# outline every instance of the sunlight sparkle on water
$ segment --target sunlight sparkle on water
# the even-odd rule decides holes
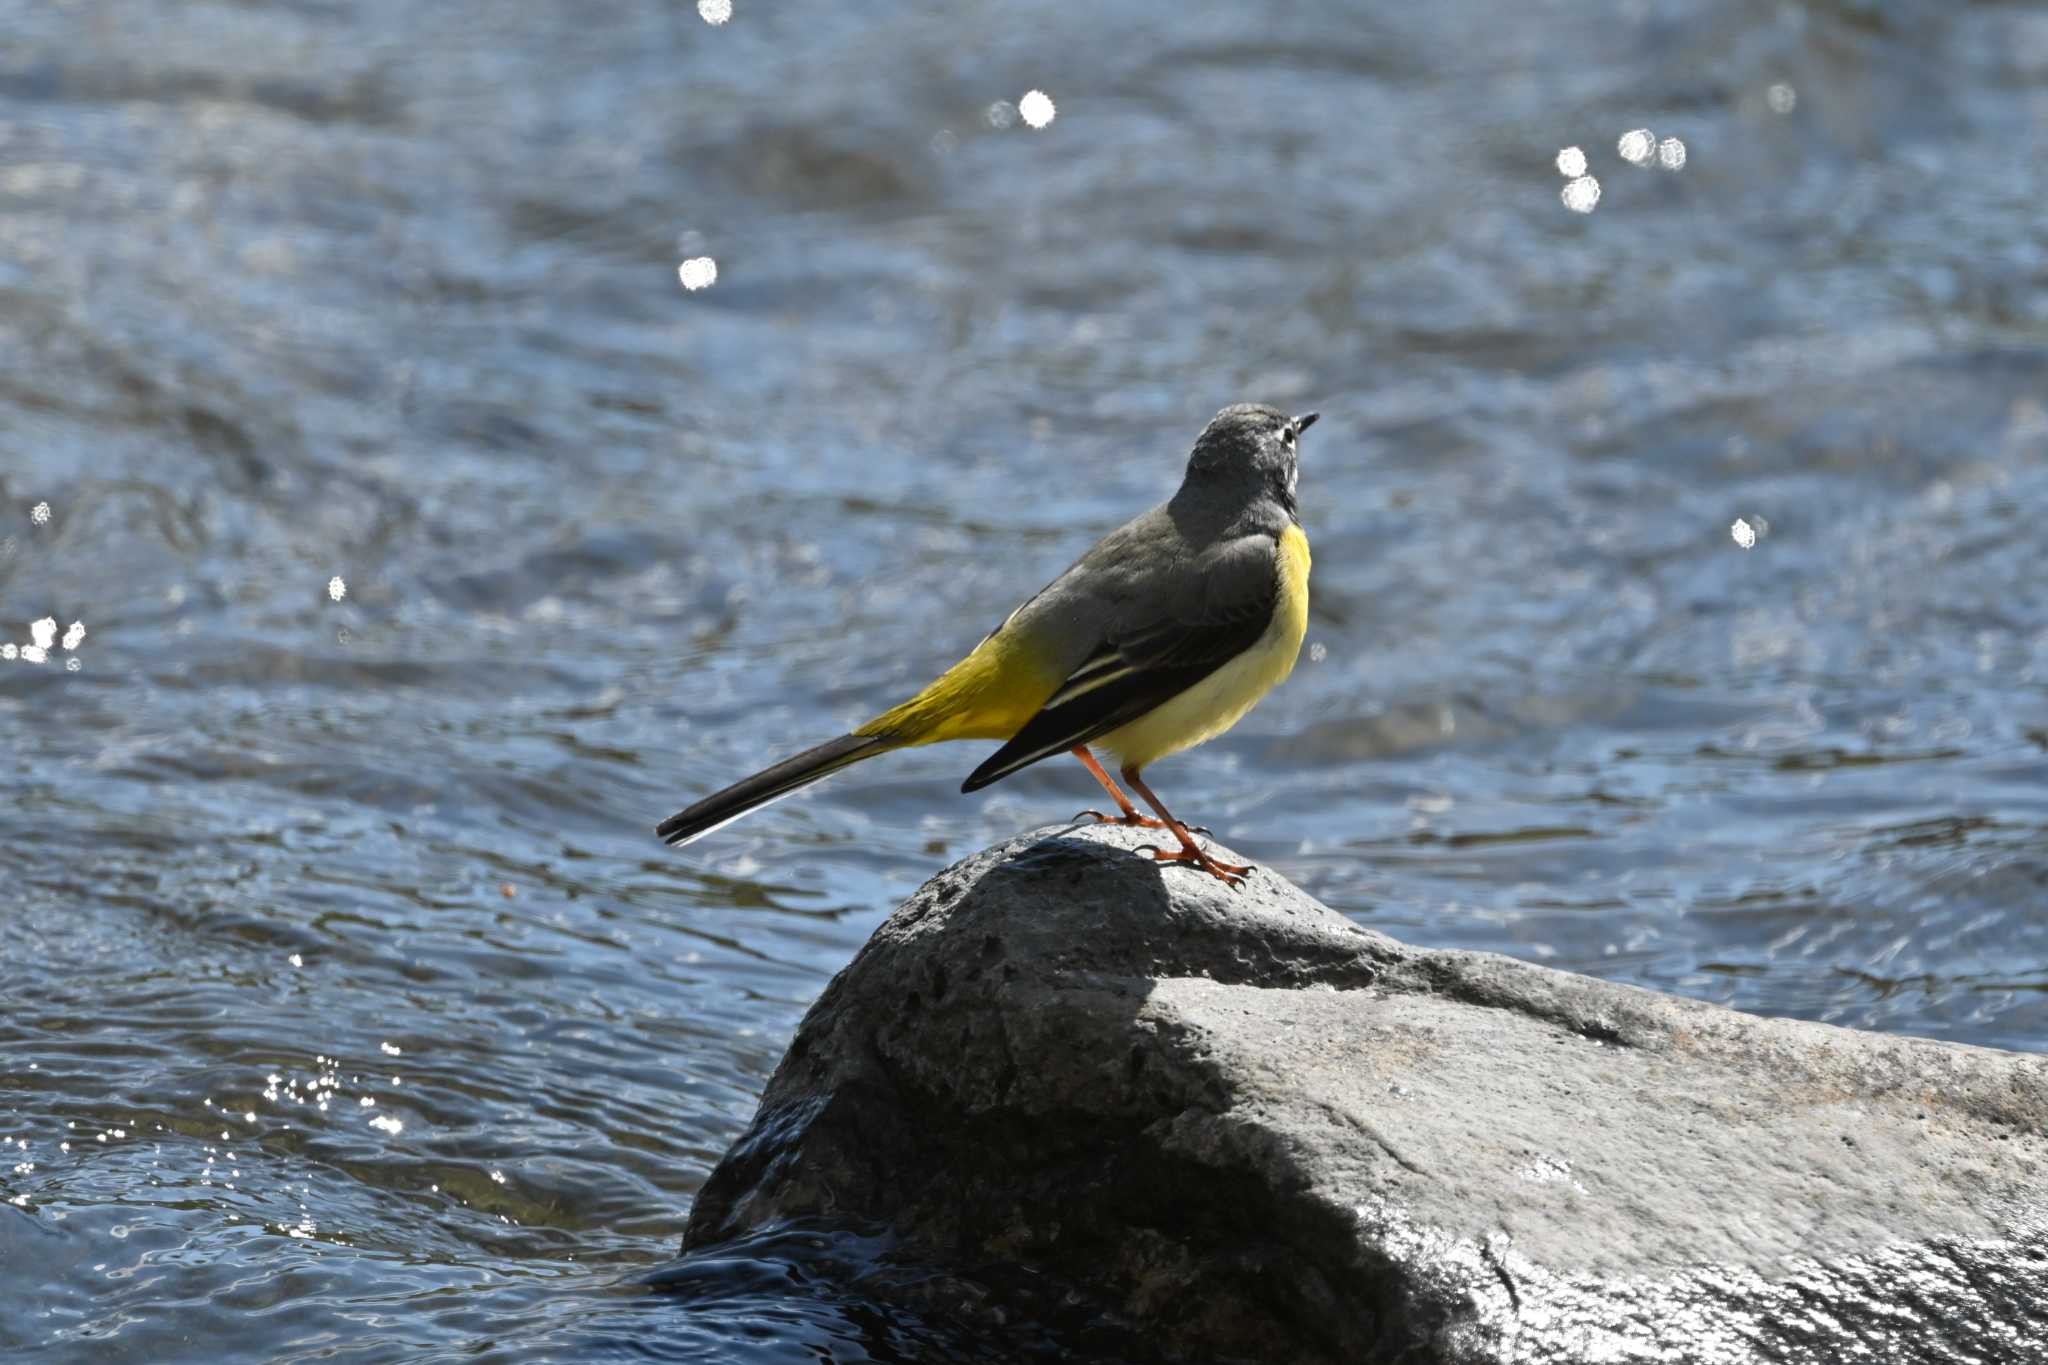
[[[1683,141],[1675,137],[1668,137],[1659,142],[1657,148],[1658,163],[1666,170],[1675,171],[1683,169],[1687,159],[1687,150]]]
[[[704,22],[712,26],[721,26],[731,19],[733,11],[731,0],[698,0],[697,11]]]
[[[1559,173],[1567,178],[1574,179],[1584,176],[1588,168],[1588,162],[1585,154],[1581,148],[1575,145],[1560,149],[1554,161]]]
[[[1033,129],[1042,129],[1052,122],[1056,113],[1054,102],[1042,90],[1034,89],[1025,94],[1018,103],[1017,109],[1024,122]]]
[[[1579,177],[1566,184],[1561,192],[1562,203],[1571,211],[1583,214],[1592,212],[1599,202],[1601,189],[1597,178],[1589,175]]]
[[[996,100],[987,107],[984,117],[990,127],[997,130],[1006,130],[1014,124],[1017,112],[1016,107],[1006,100]]]
[[[1782,82],[1771,85],[1765,95],[1769,107],[1773,112],[1782,116],[1791,113],[1797,105],[1797,93],[1792,85]]]
[[[327,584],[327,592],[331,601],[338,602],[343,600],[346,595],[347,589],[345,582],[341,576],[337,575],[330,578]]]
[[[700,256],[684,260],[678,269],[681,285],[687,291],[694,292],[708,287],[716,282],[718,273],[717,265],[714,259],[708,256]]]
[[[63,649],[67,651],[75,651],[86,635],[86,630],[82,622],[74,621],[67,629],[60,643]]]
[[[1651,163],[1656,154],[1657,143],[1654,135],[1648,128],[1637,128],[1623,134],[1617,143],[1617,153],[1626,161],[1638,166],[1645,166]]]
[[[380,1042],[380,1051],[386,1055],[397,1056],[402,1054],[402,1047],[387,1041],[385,1042]]]
[[[1731,537],[1738,546],[1746,550],[1753,548],[1757,542],[1757,533],[1748,520],[1739,517],[1732,524],[1730,528]]]
[[[54,618],[45,617],[32,623],[30,629],[34,646],[39,650],[46,651],[55,644],[57,636],[57,626]]]
[[[393,1136],[399,1135],[404,1126],[403,1121],[389,1116],[382,1115],[373,1117],[369,1121],[369,1126]]]
[[[31,510],[31,518],[33,523],[38,526],[46,525],[50,521],[52,513],[50,505],[47,501],[38,501]]]

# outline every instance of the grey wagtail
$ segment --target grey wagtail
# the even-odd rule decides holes
[[[1007,741],[968,777],[961,790],[970,793],[1051,755],[1072,752],[1108,792],[1121,814],[1082,813],[1100,820],[1169,831],[1179,847],[1145,846],[1158,862],[1187,862],[1235,887],[1251,869],[1211,858],[1141,779],[1141,768],[1225,732],[1292,671],[1306,631],[1310,551],[1297,515],[1298,440],[1319,414],[1292,417],[1262,404],[1236,404],[1220,411],[1200,433],[1176,495],[1110,534],[1014,612],[967,656],[915,696],[848,734],[796,755],[702,799],[661,823],[656,833],[670,845],[688,844],[757,808],[861,760],[903,747],[964,738]],[[1122,777],[1158,815],[1142,815],[1091,753],[1094,744],[1117,756]]]

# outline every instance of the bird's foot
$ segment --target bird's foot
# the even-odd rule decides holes
[[[1113,816],[1094,809],[1088,809],[1077,813],[1073,820],[1090,819],[1098,823],[1103,823],[1142,828],[1168,828],[1165,822],[1133,811],[1119,816]]]
[[[1189,846],[1176,849],[1168,849],[1146,844],[1138,851],[1150,853],[1155,863],[1187,863],[1215,877],[1235,890],[1241,886],[1246,876],[1254,870],[1254,865],[1238,865],[1221,862],[1197,847]]]

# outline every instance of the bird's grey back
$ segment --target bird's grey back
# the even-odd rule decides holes
[[[1206,495],[1188,499],[1186,487],[1174,499],[1154,507],[1109,534],[1023,606],[1004,627],[1028,632],[1042,641],[1048,661],[1066,672],[1078,667],[1104,641],[1144,632],[1168,620],[1200,621],[1217,602],[1264,594],[1274,580],[1276,540],[1290,518],[1268,498],[1260,505],[1229,505]]]

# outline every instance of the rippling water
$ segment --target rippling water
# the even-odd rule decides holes
[[[802,1010],[898,899],[946,861],[1094,798],[1078,766],[1050,764],[963,799],[971,745],[894,756],[674,855],[648,829],[689,797],[859,721],[921,684],[1099,534],[1170,490],[1199,423],[1240,397],[1321,409],[1301,485],[1316,561],[1311,650],[1291,683],[1228,737],[1153,773],[1168,801],[1359,920],[1418,941],[1498,950],[1749,1009],[2023,1049],[2048,1045],[2048,602],[2040,585],[2048,421],[2048,14],[2030,7],[1645,1],[1618,6],[1219,7],[1164,23],[1148,3],[986,7],[748,3],[715,28],[689,7],[356,3],[0,4],[0,590],[1,876],[0,1349],[16,1360],[1059,1359],[1034,1328],[883,1309],[860,1289],[889,1258],[873,1237],[794,1233],[692,1268],[662,1297],[635,1286],[673,1253],[693,1190],[739,1128]],[[1638,127],[1685,147],[1680,171],[1625,162],[1620,140]],[[1601,189],[1591,213],[1569,210],[1557,154],[1576,146]],[[23,662],[40,619],[86,636]],[[1058,112],[1035,131],[1013,109],[1034,87]],[[677,266],[705,257],[717,280],[686,293]]]

